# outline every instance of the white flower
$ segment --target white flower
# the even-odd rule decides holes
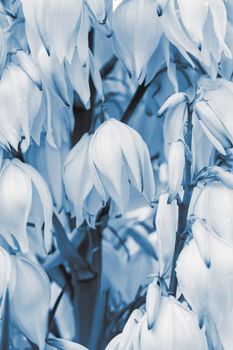
[[[17,159],[3,161],[0,176],[0,226],[2,235],[13,248],[15,245],[12,236],[16,239],[22,251],[24,252],[28,251],[27,224],[29,220],[29,214],[32,215],[35,224],[38,225],[38,220],[41,227],[44,221],[44,242],[45,248],[48,252],[51,246],[52,215],[53,211],[52,200],[46,184],[40,175],[30,165],[23,163]],[[40,218],[42,215],[42,222],[40,222]],[[43,211],[43,217],[41,212],[41,211]],[[38,195],[40,199],[38,201]]]
[[[86,0],[86,3],[90,11],[92,16],[97,19],[98,22],[103,25],[104,24],[106,23],[107,17],[107,13],[106,4],[105,0]]]
[[[154,1],[152,0],[132,0],[130,1],[122,2],[116,9],[113,15],[112,23],[113,33],[113,42],[116,53],[126,67],[130,75],[134,77],[140,84],[144,81],[146,75],[148,62],[159,43],[162,33],[155,10]]]
[[[113,339],[106,349],[110,350],[119,349],[134,349],[157,350],[165,350],[172,349],[177,350],[184,349],[197,350],[195,349],[208,350],[206,339],[203,332],[199,327],[196,315],[185,306],[179,303],[176,299],[171,296],[161,296],[160,301],[160,305],[156,321],[152,329],[148,329],[147,314],[143,314],[140,310],[134,310],[127,323],[122,333]],[[123,343],[125,347],[121,347]]]
[[[214,182],[206,185],[200,192],[195,201],[191,214],[202,219],[205,219],[209,227],[217,234],[224,239],[232,243],[233,243],[233,220],[232,216],[233,206],[233,190],[221,183]]]
[[[24,143],[24,150],[28,148],[30,143],[30,133],[33,123],[41,105],[42,97],[42,93],[25,72],[18,66],[11,63],[6,66],[2,74],[0,85],[0,119],[1,123],[0,138],[0,143],[4,146],[8,148],[10,145],[17,150],[19,143],[23,137],[25,138]]]
[[[202,100],[206,101],[207,105],[203,102],[199,102],[196,106],[200,105],[199,111],[201,112],[202,118],[209,118],[205,120],[208,124],[207,127],[212,127],[211,133],[213,133],[212,129],[215,128],[215,132],[225,137],[225,139],[233,143],[233,131],[232,116],[231,111],[233,107],[233,83],[224,79],[220,78],[213,81],[205,76],[201,76],[198,82],[198,86],[200,87],[200,96]],[[210,123],[210,117],[213,118],[211,125]],[[209,112],[206,110],[209,106]],[[216,139],[216,135],[214,135]]]
[[[99,98],[104,102],[104,97],[102,85],[102,82],[99,71],[97,68],[97,66],[95,58],[90,49],[87,61],[86,66],[83,66],[77,50],[76,48],[71,63],[66,62],[66,67],[68,76],[71,84],[74,90],[76,91],[85,107],[88,109],[90,108],[90,92],[89,79],[91,75],[91,77]]]
[[[154,178],[148,150],[146,145],[139,134],[135,130],[124,124],[114,119],[108,119],[95,131],[94,135],[85,134],[77,144],[70,152],[64,166],[64,181],[67,195],[73,207],[72,213],[76,215],[77,226],[86,218],[89,224],[93,226],[95,222],[95,218],[99,210],[106,204],[110,197],[117,206],[118,210],[121,214],[125,214],[128,208],[130,200],[130,186],[133,185],[146,199],[149,203],[153,202],[155,194]]]
[[[140,192],[145,196],[146,200],[150,203],[154,200],[155,192],[154,178],[150,158],[149,152],[145,143],[139,134],[132,128],[112,118],[103,123],[96,131],[92,138],[90,143],[89,156],[90,165],[94,178],[95,187],[103,202],[106,202],[106,193],[114,200],[121,213],[125,213],[129,202],[130,188],[130,183]]]
[[[211,264],[208,268],[202,258],[204,252],[200,250],[200,246],[206,243],[200,242],[197,244],[195,239],[190,242],[182,251],[178,259],[176,270],[180,289],[186,299],[193,309],[198,315],[201,327],[205,322],[208,333],[210,328],[208,318],[211,317],[216,326],[223,344],[227,332],[231,338],[231,330],[224,329],[225,321],[230,314],[233,307],[233,282],[232,278],[233,270],[233,245],[218,236],[209,229],[204,232],[202,228],[200,234],[205,234],[208,241],[208,252]],[[222,338],[222,332],[226,334]],[[230,347],[225,347],[223,349],[230,349]]]
[[[47,320],[50,303],[50,283],[46,274],[39,265],[25,258],[11,255],[0,246],[0,259],[1,263],[0,270],[1,279],[0,286],[1,308],[4,307],[7,290],[9,290],[10,312],[10,321],[13,326],[22,333],[35,344],[38,345],[39,350],[43,350],[47,331]]]
[[[172,297],[162,296],[159,313],[157,317],[157,321],[152,329],[149,331],[146,319],[142,324],[140,332],[140,337],[138,341],[139,346],[140,349],[155,350],[163,350],[172,349],[176,350],[185,349],[194,349],[207,350],[207,343],[203,332],[199,328],[196,315],[183,305],[179,303],[176,299]]]
[[[47,51],[56,56],[60,63],[67,57],[72,58],[75,46],[80,39],[78,37],[79,30],[82,25],[84,6],[83,1],[79,0],[64,0],[60,1],[52,0],[42,0],[38,1],[24,0],[22,2],[26,26],[26,34],[32,55],[35,60],[41,46],[42,44]]]
[[[64,207],[64,202],[65,200],[64,195],[63,172],[63,165],[69,151],[69,144],[63,141],[61,146],[56,148],[52,147],[46,142],[45,138],[42,138],[39,146],[34,143],[32,143],[30,147],[24,156],[25,160],[35,168],[42,176],[45,180],[50,190],[55,205],[59,213]]]
[[[76,217],[76,225],[79,226],[85,218],[91,227],[95,227],[95,219],[98,211],[102,208],[103,204],[94,186],[94,181],[93,181],[89,163],[89,147],[92,136],[88,134],[84,134],[80,141],[75,145],[68,155],[64,165],[64,181],[66,193],[69,200],[72,206],[71,214]]]
[[[197,101],[194,106],[194,113],[198,116],[200,124],[202,128],[206,135],[215,147],[221,154],[226,155],[228,151],[232,148],[232,137],[227,129],[221,120],[214,112],[209,106],[207,102],[203,101]]]

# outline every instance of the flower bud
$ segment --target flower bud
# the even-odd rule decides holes
[[[170,147],[168,159],[168,163],[169,179],[168,183],[169,187],[169,192],[168,203],[171,203],[175,198],[180,190],[182,185],[184,172],[185,164],[185,147],[183,141],[179,140],[177,141],[172,143]]]
[[[159,117],[163,115],[165,113],[170,109],[171,109],[180,104],[184,102],[187,102],[188,99],[187,94],[186,94],[182,92],[177,92],[179,93],[176,93],[167,98],[163,105],[160,108],[157,114],[158,114]]]
[[[168,204],[168,195],[169,194],[165,193],[160,195],[159,202],[156,215],[156,223],[158,251],[159,256],[160,274],[161,277],[165,276],[169,270],[171,266],[174,251],[176,235],[178,218],[178,207],[176,202],[174,201],[170,204]]]
[[[156,282],[157,281],[152,281],[154,282],[150,283],[147,289],[146,300],[146,311],[147,317],[148,329],[152,329],[155,325],[158,317],[160,306],[161,292],[159,287]]]
[[[164,149],[166,158],[168,159],[170,145],[178,140],[180,140],[184,141],[184,126],[187,121],[187,104],[185,103],[180,103],[176,105],[171,109],[168,109],[165,116],[164,126],[163,130],[165,131],[163,132],[164,138]]]

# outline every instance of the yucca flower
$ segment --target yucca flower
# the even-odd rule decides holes
[[[89,157],[91,170],[94,176],[95,186],[103,202],[107,202],[106,193],[113,199],[121,213],[125,213],[128,205],[130,192],[130,183],[140,192],[144,195],[149,204],[153,202],[155,194],[155,189],[153,172],[150,160],[149,152],[145,143],[140,135],[132,128],[112,118],[110,118],[99,127],[94,134],[90,142]]]
[[[130,75],[134,77],[140,84],[144,81],[147,71],[147,65],[152,55],[159,43],[162,34],[161,27],[158,21],[158,17],[154,10],[154,0],[132,0],[130,1],[124,1],[118,6],[113,14],[112,23],[114,48],[117,54],[127,69]]]
[[[224,155],[224,148],[226,154],[227,150],[231,147],[233,140],[233,131],[231,111],[233,107],[233,83],[222,78],[219,78],[214,81],[205,76],[201,76],[198,82],[199,91],[199,95],[195,106],[200,119],[209,133],[209,138],[211,138],[211,142],[217,147],[217,141]]]
[[[77,227],[86,219],[90,227],[95,227],[95,220],[99,210],[104,206],[96,190],[92,176],[89,163],[89,148],[91,139],[93,136],[88,134],[84,134],[80,141],[69,152],[64,165],[64,183],[67,196],[71,204],[71,214],[76,217],[76,225]]]
[[[206,235],[197,242],[196,239],[196,232],[193,239],[185,247],[178,258],[176,270],[179,286],[184,296],[193,309],[198,314],[200,326],[205,324],[206,332],[208,337],[215,332],[213,326],[217,328],[223,348],[229,350],[231,346],[226,346],[225,342],[232,338],[232,333],[230,329],[225,327],[225,322],[231,314],[233,303],[233,296],[232,292],[233,288],[232,276],[233,272],[233,244],[215,234],[210,228],[207,220],[207,226],[198,227],[192,228],[199,231],[199,235]],[[209,257],[210,265],[206,265],[207,253]],[[206,241],[208,241],[208,254],[206,250]],[[210,323],[211,318],[213,321]]]
[[[63,176],[63,165],[69,151],[69,144],[65,142],[55,148],[49,145],[45,138],[41,138],[40,145],[35,144],[37,143],[32,143],[28,151],[24,155],[24,157],[28,163],[34,167],[42,176],[46,182],[48,186],[52,196],[54,204],[59,212],[63,210],[65,197],[64,191]]]
[[[78,53],[77,49],[76,49],[73,56],[71,63],[66,62],[66,68],[68,77],[73,88],[79,96],[81,101],[85,107],[85,108],[90,109],[90,97],[91,95],[89,83],[90,75],[97,92],[98,98],[102,101],[104,101],[104,97],[102,83],[101,78],[95,58],[90,49],[89,52],[87,62],[85,66],[83,66]]]
[[[87,45],[86,41],[81,41],[80,35],[78,35],[81,27],[86,27],[86,21],[89,21],[89,17],[86,14],[87,9],[82,0],[63,0],[58,2],[53,0],[45,1],[46,0],[34,1],[23,0],[22,3],[26,26],[26,33],[29,45],[32,55],[35,60],[41,46],[44,46],[47,52],[55,55],[60,63],[64,61],[65,57],[71,60],[77,43],[83,43],[83,45]],[[78,48],[82,51],[83,47]]]
[[[112,4],[112,1],[106,0],[87,0],[85,2],[88,9],[92,27],[103,32],[107,37],[111,37],[112,33],[111,26]]]
[[[0,138],[0,142],[4,147],[8,148],[11,146],[17,150],[20,142],[23,138],[23,144],[22,146],[23,150],[27,149],[30,144],[30,133],[33,123],[41,105],[42,97],[42,93],[41,91],[24,70],[17,65],[10,63],[4,68],[0,83],[0,117],[1,123]]]
[[[180,14],[180,18],[188,32],[198,45],[201,53],[201,59],[205,66],[210,66],[213,60],[217,63],[221,61],[221,56],[223,53],[230,58],[232,57],[231,53],[225,42],[226,29],[227,23],[227,15],[224,2],[220,1],[213,1],[209,0],[205,1],[187,2],[184,0],[179,0],[178,3]],[[208,41],[205,39],[211,35],[213,39]],[[190,23],[190,15],[193,19],[194,25]]]
[[[27,164],[23,163],[17,159],[7,160],[9,159],[3,161],[0,174],[0,233],[5,238],[9,245],[16,249],[14,239],[18,242],[20,249],[24,252],[28,251],[27,223],[29,222],[29,214],[33,221],[33,222],[40,231],[44,221],[44,246],[47,251],[50,251],[52,237],[51,233],[52,227],[52,218],[53,208],[50,193],[44,180],[34,168]],[[13,211],[15,215],[11,215]]]
[[[232,54],[225,41],[227,22],[227,15],[224,2],[220,1],[202,1],[188,2],[184,0],[178,0],[176,4],[174,0],[170,0],[168,1],[158,1],[157,8],[157,12],[160,16],[164,32],[170,42],[175,45],[187,60],[192,64],[193,64],[191,59],[187,53],[191,54],[198,59],[208,72],[214,79],[217,75],[218,69],[218,65],[223,55],[231,59]],[[192,16],[193,21],[189,22]],[[212,40],[209,39],[211,36]]]
[[[158,306],[154,309],[156,320],[152,328],[148,328],[147,315],[147,310],[145,314],[140,310],[134,310],[124,328],[122,333],[113,339],[106,348],[106,350],[120,349],[130,349],[163,350],[172,349],[176,350],[185,349],[194,349],[206,350],[208,349],[206,339],[203,332],[199,327],[196,315],[186,306],[178,302],[174,297],[161,295],[158,301]],[[147,301],[146,307],[152,307],[151,303]],[[155,298],[153,294],[150,297]]]
[[[33,343],[37,345],[40,350],[44,349],[47,330],[47,321],[50,304],[50,282],[44,270],[36,263],[23,257],[11,255],[0,246],[0,259],[1,263],[0,270],[1,279],[0,286],[1,310],[1,317],[4,309],[6,298],[6,293],[9,292],[10,312],[10,319],[11,325],[19,331]]]
[[[232,147],[233,143],[232,136],[221,120],[214,112],[210,107],[207,102],[201,100],[196,102],[194,108],[194,112],[197,116],[204,132],[210,141],[213,145],[218,151],[220,153],[224,155],[231,152]]]
[[[193,211],[189,213],[197,217],[205,219],[211,229],[218,235],[227,241],[233,243],[233,220],[232,216],[233,204],[233,190],[222,183],[215,182],[211,182],[204,186],[201,190],[193,204],[192,210]]]
[[[155,190],[153,172],[147,147],[139,134],[134,130],[128,126],[112,118],[106,121],[97,129],[93,135],[85,134],[75,147],[70,152],[64,165],[64,180],[67,194],[70,201],[75,209],[72,212],[76,214],[76,218],[77,222],[81,222],[85,216],[90,224],[91,217],[95,218],[100,208],[106,205],[110,197],[117,206],[118,210],[121,214],[125,214],[129,205],[130,195],[130,186],[132,185],[143,195],[150,205],[154,201]]]

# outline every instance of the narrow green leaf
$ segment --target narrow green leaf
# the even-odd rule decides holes
[[[93,279],[95,275],[88,263],[76,250],[68,238],[64,229],[60,221],[56,215],[54,213],[53,217],[53,221],[58,247],[60,251],[64,258],[68,261],[73,272],[77,276],[78,280],[83,280],[81,281]]]

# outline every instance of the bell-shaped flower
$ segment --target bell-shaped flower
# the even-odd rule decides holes
[[[72,59],[73,54],[77,40],[79,31],[83,24],[83,17],[84,5],[82,0],[63,0],[58,2],[53,0],[45,1],[46,0],[34,1],[23,0],[22,2],[24,17],[25,15],[25,25],[27,38],[32,55],[35,61],[41,45],[45,47],[46,51],[56,56],[60,64],[66,56]]]
[[[203,331],[199,327],[196,315],[185,306],[177,301],[174,297],[161,295],[159,306],[156,310],[156,321],[152,328],[148,328],[147,315],[147,310],[144,315],[140,310],[134,310],[129,319],[122,333],[118,336],[114,338],[107,348],[108,350],[119,349],[135,349],[158,350],[163,350],[172,349],[176,350],[185,349],[194,349],[206,350],[208,349],[206,339]],[[124,347],[121,346],[124,341]]]
[[[129,75],[134,77],[141,85],[146,77],[148,63],[151,57],[158,45],[162,34],[161,27],[158,21],[158,17],[155,12],[154,7],[154,0],[132,0],[130,1],[122,2],[116,9],[113,15],[112,21],[113,35],[113,42],[116,53],[126,67]]]
[[[207,350],[207,343],[204,334],[199,327],[196,315],[187,307],[178,302],[175,298],[166,296],[161,296],[160,308],[157,317],[157,321],[152,329],[148,329],[148,325],[146,319],[142,324],[139,335],[140,337],[138,341],[139,347],[141,349],[153,350],[182,349],[200,349]]]
[[[17,159],[11,160],[4,160],[1,168],[0,179],[0,233],[13,248],[16,248],[12,236],[15,238],[19,245],[20,249],[24,252],[28,251],[27,224],[29,220],[29,215],[32,208],[38,202],[43,212],[43,216],[44,228],[44,245],[46,250],[49,251],[51,244],[52,215],[53,211],[52,200],[46,184],[44,180],[34,168],[27,164],[23,163]],[[36,225],[36,216],[32,217]],[[40,215],[38,211],[35,215]]]
[[[32,143],[30,147],[24,156],[27,162],[35,168],[42,176],[45,180],[50,190],[55,205],[59,213],[63,209],[64,201],[63,166],[64,162],[69,150],[69,144],[63,141],[61,147],[56,148],[52,147],[46,142],[45,138],[42,138],[39,146],[34,143]]]
[[[106,203],[106,193],[110,196],[115,203],[122,214],[126,212],[128,206],[130,193],[130,183],[143,195],[150,205],[154,200],[155,192],[154,177],[148,149],[141,136],[132,128],[115,119],[110,118],[99,127],[94,134],[90,142],[89,159],[91,169],[96,189],[103,202]]]
[[[89,15],[91,19],[91,25],[98,30],[102,31],[107,37],[107,38],[111,37],[112,33],[111,26],[110,26],[112,11],[112,1],[106,0],[97,0],[99,1],[93,0],[88,0],[85,2],[89,12]]]
[[[225,319],[229,316],[233,307],[233,282],[232,278],[233,270],[233,245],[215,234],[209,227],[207,222],[207,227],[195,227],[194,230],[199,229],[199,235],[207,236],[197,242],[195,233],[194,238],[185,246],[180,255],[177,262],[176,270],[179,286],[185,298],[191,306],[194,311],[198,314],[200,326],[204,323],[208,334],[210,325],[208,319],[212,319],[221,338],[222,327],[225,323]],[[211,264],[208,268],[205,263],[206,255],[206,239],[208,242],[208,253]],[[224,337],[220,340],[224,343]],[[204,253],[205,259],[202,258]]]
[[[72,206],[71,211],[72,216],[76,216],[76,225],[77,227],[82,224],[83,220],[86,219],[88,223],[91,227],[95,227],[95,219],[98,212],[102,207],[104,203],[102,203],[100,198],[94,186],[94,181],[93,181],[88,158],[89,156],[89,149],[91,138],[94,137],[90,134],[84,134],[80,141],[72,148],[67,157],[64,166],[64,175],[63,175],[66,194]]]
[[[156,220],[155,222],[157,234],[157,241],[159,258],[160,272],[161,277],[165,276],[169,272],[171,265],[175,246],[176,234],[178,222],[178,207],[176,201],[171,202],[173,203],[168,204],[168,199],[169,197],[167,193],[164,193],[160,195],[156,216]]]
[[[10,255],[9,253],[2,248],[0,248],[0,257],[1,263],[0,270],[1,280],[0,291],[1,303],[1,307],[4,307],[7,290],[9,290],[10,308],[10,321],[13,327],[14,327],[21,332],[33,343],[38,346],[39,350],[43,350],[44,348],[47,329],[47,321],[50,304],[50,282],[45,272],[39,265],[32,261],[23,257]]]
[[[25,138],[24,143],[24,149],[28,148],[30,141],[30,132],[34,120],[39,110],[42,99],[42,93],[37,86],[24,71],[23,69],[16,65],[11,63],[6,66],[2,74],[0,85],[0,117],[1,123],[0,142],[5,148],[11,146],[17,150],[18,149],[18,145],[22,138]]]
[[[41,91],[42,89],[42,83],[38,68],[35,64],[31,56],[31,55],[26,54],[24,51],[20,50],[18,52],[17,50],[15,54],[12,58],[12,62],[18,65],[31,79],[37,86]]]
[[[102,101],[104,101],[104,97],[101,77],[98,69],[96,61],[90,49],[89,54],[87,61],[87,65],[83,66],[81,61],[77,50],[75,50],[71,63],[66,63],[67,74],[71,84],[73,88],[79,96],[86,109],[90,108],[90,98],[91,94],[90,90],[89,81],[90,75],[98,95],[98,98]]]
[[[64,180],[67,196],[71,203],[73,208],[71,212],[76,215],[77,226],[82,222],[84,218],[88,221],[89,225],[93,226],[95,222],[95,218],[99,210],[106,204],[110,197],[117,206],[119,213],[124,214],[129,207],[131,185],[133,185],[139,193],[143,194],[150,205],[153,202],[155,194],[154,178],[148,150],[146,145],[139,134],[132,128],[114,119],[109,119],[102,124],[93,134],[85,134],[73,149],[69,153],[64,166]]]
[[[229,242],[233,243],[233,220],[232,216],[233,204],[233,190],[222,183],[213,182],[206,184],[202,190],[201,190],[194,203],[191,214],[202,219],[205,219],[208,224],[213,231],[218,235]]]
[[[199,0],[194,2],[187,2],[184,0],[178,0],[178,6],[180,13],[180,18],[186,29],[189,34],[197,44],[201,53],[201,59],[206,67],[211,65],[211,60],[216,61],[216,66],[220,62],[222,53],[231,58],[232,56],[230,51],[225,42],[226,29],[227,23],[227,15],[224,2],[220,1],[210,1],[212,0],[203,1]],[[212,40],[207,40],[211,34]],[[193,21],[189,22],[192,16]]]
[[[211,124],[212,129],[215,129],[215,132],[223,136],[232,143],[233,141],[233,131],[232,118],[231,111],[233,107],[233,83],[222,78],[219,78],[213,81],[205,76],[203,76],[198,80],[198,85],[200,88],[200,98],[205,101],[201,102],[200,109],[201,114],[203,118],[207,118],[206,123],[210,123],[210,118],[214,118]],[[217,118],[220,121],[216,121],[216,116]],[[207,101],[206,104],[203,103]],[[213,112],[215,115],[214,117]]]
[[[158,26],[162,28],[162,31],[165,35],[171,44],[175,45],[187,61],[192,65],[194,65],[189,55],[190,54],[196,58],[200,58],[200,53],[198,49],[198,45],[194,42],[183,28],[183,24],[180,17],[177,13],[177,9],[176,4],[174,0],[160,0],[155,2],[156,4],[155,8],[158,15]]]
[[[194,108],[194,112],[198,118],[202,128],[206,135],[215,147],[221,154],[226,155],[232,147],[232,136],[221,120],[214,112],[209,106],[207,102],[203,101],[196,101]]]
[[[105,23],[107,18],[106,5],[105,0],[96,0],[98,1],[92,0],[87,0],[87,5],[94,17],[96,17],[98,21],[100,24],[104,24]]]

